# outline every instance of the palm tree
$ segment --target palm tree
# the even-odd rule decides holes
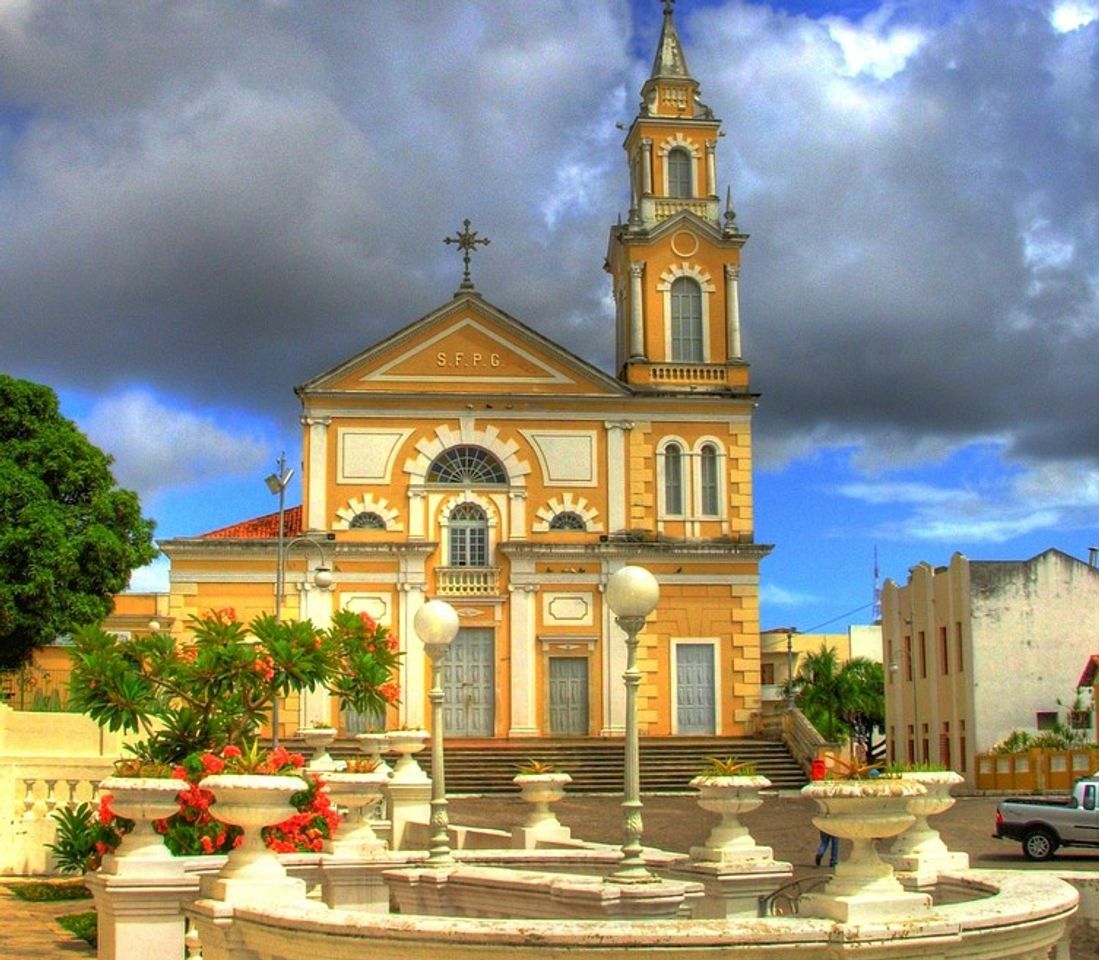
[[[873,728],[884,723],[884,673],[881,665],[865,658],[855,658],[840,666],[835,647],[824,646],[818,651],[804,655],[795,680],[797,705],[826,739],[836,741],[851,738],[864,745],[869,758]]]
[[[799,667],[795,681],[797,705],[826,739],[834,741],[845,739],[848,731],[842,717],[842,707],[844,700],[841,678],[841,673],[835,648],[824,645],[819,651],[806,654]]]

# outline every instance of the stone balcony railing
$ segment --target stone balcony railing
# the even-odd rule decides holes
[[[644,222],[659,223],[684,210],[688,211],[709,222],[716,224],[720,202],[715,198],[658,198],[646,197],[641,200],[641,217]]]
[[[728,383],[728,370],[724,366],[682,363],[659,363],[649,366],[649,379],[654,386],[662,386],[691,385],[701,389],[725,389]]]
[[[494,596],[499,594],[499,569],[494,567],[438,567],[435,572],[435,591],[438,596],[464,597],[471,596]]]

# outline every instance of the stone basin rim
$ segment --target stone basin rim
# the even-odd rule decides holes
[[[235,919],[271,930],[293,930],[308,938],[322,936],[344,939],[462,941],[468,946],[512,944],[530,947],[534,941],[545,947],[636,946],[690,948],[717,946],[756,948],[770,944],[800,943],[820,946],[839,935],[844,942],[892,941],[902,937],[910,943],[950,936],[980,935],[992,928],[1002,931],[1027,928],[1037,921],[1053,923],[1065,920],[1075,911],[1078,899],[1075,888],[1056,877],[1015,872],[982,870],[951,873],[951,879],[998,890],[990,897],[933,907],[925,915],[849,925],[828,919],[801,917],[778,917],[714,920],[608,920],[574,919],[563,925],[560,919],[513,919],[367,914],[345,910],[318,911],[314,908],[238,905],[231,908],[217,901],[197,900],[194,909],[205,914],[223,914],[229,908]]]

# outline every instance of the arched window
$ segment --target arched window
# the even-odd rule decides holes
[[[664,450],[664,510],[667,515],[683,515],[682,469],[682,449],[677,443],[669,443]]]
[[[702,294],[701,287],[694,279],[687,277],[679,277],[672,283],[670,292],[671,310],[671,360],[677,362],[702,362],[704,358],[703,352],[702,321]]]
[[[349,529],[358,529],[385,530],[387,527],[385,520],[377,513],[368,511],[363,511],[356,514],[351,520],[349,524]]]
[[[719,516],[718,456],[716,447],[712,444],[707,444],[702,447],[700,455],[700,503],[702,516]]]
[[[668,172],[668,195],[672,198],[689,198],[693,196],[692,179],[692,158],[686,149],[676,148],[669,151],[667,156]]]
[[[454,507],[449,516],[449,566],[487,567],[488,520],[484,510],[475,503],[465,502]]]
[[[574,511],[564,511],[554,515],[549,524],[549,529],[554,530],[586,531],[586,524],[582,516]]]
[[[467,485],[476,484],[481,485],[490,484],[507,485],[509,476],[500,461],[491,453],[482,448],[470,445],[458,445],[442,451],[431,464],[426,475],[426,482],[431,483]]]

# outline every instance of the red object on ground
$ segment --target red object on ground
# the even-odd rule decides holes
[[[822,759],[815,759],[811,761],[810,778],[813,781],[819,781],[825,779],[826,772],[825,761]]]

